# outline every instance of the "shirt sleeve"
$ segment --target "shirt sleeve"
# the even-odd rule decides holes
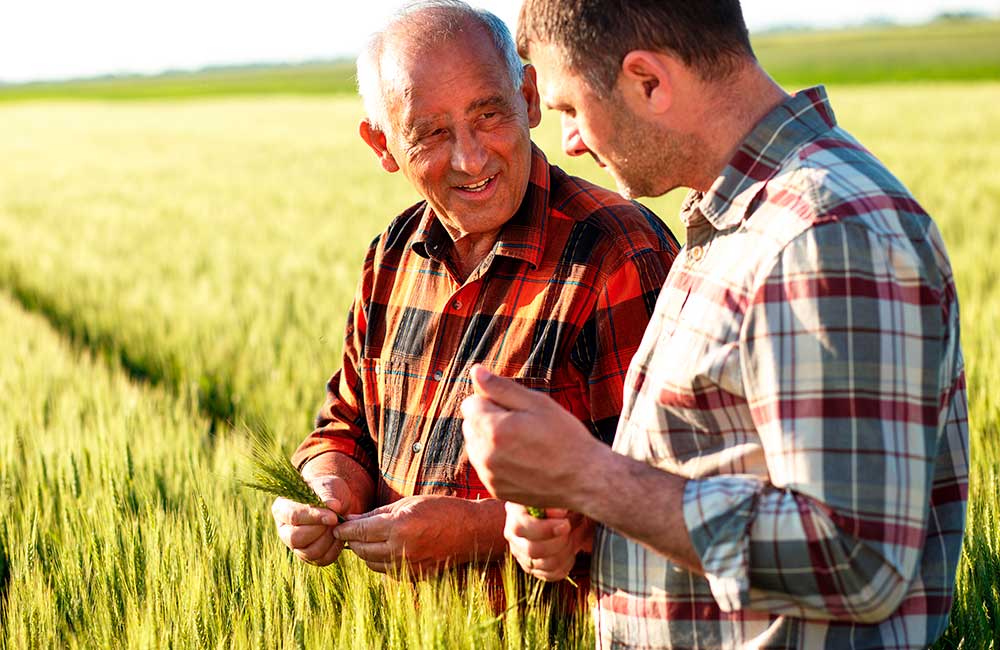
[[[740,355],[746,397],[768,464],[770,481],[731,475],[689,481],[683,504],[687,526],[718,605],[726,612],[746,608],[812,619],[878,622],[895,612],[919,569],[927,529],[936,458],[947,413],[942,409],[953,387],[945,370],[952,337],[943,314],[941,287],[934,264],[909,241],[888,241],[859,224],[836,222],[809,229],[788,245],[758,282],[741,331]]]
[[[375,442],[371,436],[364,408],[364,375],[361,365],[373,280],[376,240],[369,249],[364,264],[362,275],[347,320],[341,367],[327,382],[325,400],[316,418],[315,428],[300,445],[293,455],[292,462],[299,470],[312,459],[322,454],[336,451],[350,456],[374,477],[377,471]]]
[[[628,256],[609,276],[600,293],[595,310],[584,326],[575,346],[573,358],[579,368],[583,369],[587,382],[586,392],[592,424],[597,437],[609,445],[613,441],[623,404],[623,386],[628,367],[638,347],[654,310],[657,299],[677,250],[661,250],[645,249]]]

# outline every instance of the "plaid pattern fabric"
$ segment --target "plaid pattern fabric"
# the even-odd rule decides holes
[[[682,213],[689,237],[669,276],[649,328],[630,369],[616,450],[689,479],[683,505],[686,524],[707,576],[695,575],[609,529],[599,529],[593,563],[600,648],[923,648],[944,632],[962,540],[967,492],[968,426],[956,291],[940,232],[910,194],[875,158],[837,125],[823,88],[813,88],[780,105],[754,129],[710,192],[690,194]]]
[[[610,444],[616,429],[627,366],[637,348],[679,244],[664,224],[648,209],[550,166],[541,151],[534,147],[530,179],[521,208],[503,228],[489,256],[464,282],[458,279],[449,260],[451,240],[431,209],[422,201],[404,212],[371,244],[347,325],[342,367],[329,381],[327,398],[317,418],[317,427],[296,451],[292,461],[300,467],[319,454],[335,450],[350,455],[371,473],[377,484],[376,506],[417,494],[437,494],[476,499],[490,496],[468,461],[461,432],[460,402],[472,392],[468,372],[475,362],[550,395],[589,426],[594,435]]]

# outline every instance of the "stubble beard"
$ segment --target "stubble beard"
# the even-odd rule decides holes
[[[621,195],[628,199],[659,196],[689,182],[696,165],[695,161],[700,151],[704,151],[696,136],[667,129],[657,124],[642,120],[622,106],[616,110],[616,135],[611,149],[619,154],[607,160]]]

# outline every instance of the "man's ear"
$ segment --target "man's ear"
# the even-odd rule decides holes
[[[537,87],[537,74],[534,66],[528,64],[524,66],[524,76],[521,88],[521,93],[527,104],[527,112],[529,128],[533,128],[539,125],[541,120],[541,113],[539,93]]]
[[[392,173],[398,171],[400,167],[387,147],[386,135],[383,131],[372,124],[367,118],[360,122],[359,129],[360,136],[373,151],[379,159],[382,167],[386,171]]]
[[[672,105],[674,98],[675,67],[679,62],[668,54],[645,50],[632,50],[623,59],[619,83],[624,85],[623,91],[642,104],[650,111],[656,114],[666,112]]]

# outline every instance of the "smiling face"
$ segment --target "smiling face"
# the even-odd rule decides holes
[[[362,126],[362,135],[382,158],[383,167],[389,171],[401,170],[420,195],[426,199],[454,240],[466,235],[495,232],[516,213],[525,195],[531,167],[530,128],[539,124],[540,114],[533,71],[529,69],[520,88],[514,88],[506,66],[484,30],[471,26],[448,42],[417,52],[390,50],[382,55],[381,76],[390,122],[384,135]]]
[[[567,154],[576,156],[589,153],[599,165],[611,174],[623,196],[630,198],[641,196],[658,196],[680,185],[683,172],[691,162],[698,141],[684,134],[666,129],[629,107],[619,90],[613,90],[609,96],[599,96],[580,75],[563,64],[562,54],[556,47],[544,44],[532,44],[531,59],[537,71],[541,102],[548,108],[557,111],[561,118],[563,147]]]

